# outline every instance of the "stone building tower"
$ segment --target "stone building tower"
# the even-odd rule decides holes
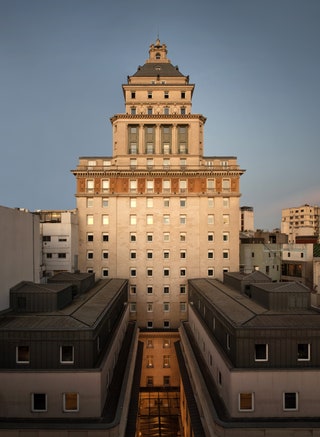
[[[130,279],[129,302],[132,319],[138,320],[139,327],[153,329],[176,329],[182,320],[187,320],[187,297],[188,279],[202,277],[223,279],[223,271],[237,271],[239,267],[239,217],[240,177],[244,171],[240,169],[235,156],[203,156],[205,119],[204,115],[192,113],[192,98],[194,86],[167,57],[167,46],[158,40],[149,47],[149,59],[122,85],[126,112],[114,115],[111,119],[113,133],[113,153],[111,157],[80,157],[78,166],[73,172],[77,180],[77,206],[79,214],[79,267],[81,271],[94,271],[97,278],[117,277]]]

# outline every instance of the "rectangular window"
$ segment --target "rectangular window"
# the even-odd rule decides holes
[[[47,411],[47,395],[44,393],[32,393],[32,404],[31,408],[33,412],[42,412]]]
[[[186,233],[180,233],[180,242],[185,242],[186,240]]]
[[[131,269],[130,270],[130,276],[132,277],[136,277],[136,270],[137,269],[133,268]]]
[[[130,180],[130,192],[137,192],[137,180]]]
[[[187,181],[185,180],[179,180],[179,189],[180,193],[183,193],[187,191]]]
[[[163,271],[163,275],[166,277],[170,276],[170,270],[168,268],[164,268]]]
[[[283,393],[283,410],[286,411],[294,411],[298,410],[298,393],[296,392],[287,392]]]
[[[228,214],[224,214],[223,217],[223,224],[225,225],[229,225],[230,221],[230,216]]]
[[[163,305],[163,311],[165,312],[169,312],[170,310],[170,303],[166,302],[164,302]]]
[[[180,285],[180,294],[186,294],[186,286],[184,285]]]
[[[58,258],[61,259],[66,259],[66,253],[58,253]]]
[[[163,180],[163,192],[170,192],[171,186],[171,181],[169,180]],[[168,199],[167,199],[168,201],[170,200]]]
[[[66,346],[60,346],[60,363],[66,364],[65,363],[71,364],[69,363],[74,363],[74,347],[69,345],[64,345]]]
[[[223,208],[229,208],[229,198],[223,198]]]
[[[109,205],[109,199],[107,198],[102,198],[102,206],[103,208],[107,208]]]
[[[105,192],[109,192],[110,187],[110,183],[109,179],[105,179],[107,180],[102,180],[102,191]]]
[[[130,258],[132,259],[136,259],[136,251],[132,250],[131,252],[130,250]]]
[[[299,343],[297,346],[297,353],[298,361],[310,361],[310,344],[306,343]]]
[[[91,242],[94,241],[94,237],[93,233],[87,233],[87,242]]]
[[[213,208],[214,206],[214,198],[208,198],[208,206],[209,208]]]
[[[94,190],[94,180],[87,180],[86,182],[87,188],[87,192],[88,192],[92,193]]]
[[[147,95],[148,99],[152,99],[152,91],[148,91]]]
[[[229,192],[230,190],[230,179],[223,179],[222,182],[222,190],[225,192]]]
[[[147,257],[148,259],[152,259],[153,257],[153,252],[151,251],[147,251]]]
[[[181,225],[185,225],[187,221],[187,216],[185,215],[180,215],[180,223]]]
[[[186,259],[186,251],[185,250],[181,250],[180,253],[180,258],[182,259]]]
[[[136,208],[137,204],[137,199],[135,198],[130,198],[130,207],[132,208]]]
[[[255,361],[268,361],[268,344],[255,344]]]
[[[153,287],[152,286],[148,286],[147,289],[147,294],[152,294],[153,292]]]
[[[102,225],[109,225],[109,215],[103,214],[102,217]]]
[[[254,411],[254,394],[252,393],[239,393],[239,399],[238,397],[239,403],[239,411]]]
[[[223,242],[228,242],[229,240],[229,232],[223,232]]]
[[[87,215],[87,225],[93,225],[94,223],[94,219],[93,215]]]
[[[152,329],[153,327],[153,322],[151,321],[147,321],[147,327],[148,329]]]
[[[163,289],[163,293],[165,294],[169,294],[170,290],[169,286],[164,286]]]
[[[87,259],[93,259],[93,251],[87,251]]]
[[[16,362],[19,363],[29,363],[30,361],[30,350],[29,346],[25,346],[17,346],[16,349]]]
[[[146,200],[146,204],[147,208],[152,208],[153,206],[153,199],[152,197],[148,197]]]
[[[180,312],[186,312],[187,307],[186,302],[180,302]]]
[[[169,98],[169,91],[164,91],[164,98],[167,99]]]
[[[163,241],[165,242],[169,242],[170,240],[170,233],[166,232],[167,233],[163,233]]]
[[[164,320],[163,325],[163,326],[165,329],[169,329],[170,327],[170,321],[166,320]]]
[[[215,251],[212,250],[208,251],[208,259],[214,259],[214,252]]]
[[[208,234],[208,240],[209,242],[213,242],[214,240],[214,233],[210,232]]]
[[[131,285],[130,288],[130,293],[132,294],[136,294],[136,285]]]
[[[163,224],[170,224],[170,215],[164,215],[163,218]]]
[[[102,277],[108,277],[109,276],[109,272],[107,268],[103,268],[102,271]]]
[[[153,312],[153,303],[149,302],[148,304],[147,302],[147,312]]]
[[[164,355],[163,358],[163,368],[169,368],[170,366],[170,356],[168,355]]]
[[[136,233],[130,233],[130,241],[132,242],[136,242]]]
[[[163,258],[165,259],[169,259],[170,257],[170,251],[164,251],[163,254]]]
[[[152,277],[153,273],[153,270],[149,268],[148,270],[147,268],[147,275],[148,277]]]
[[[136,225],[137,223],[137,216],[132,214],[131,216],[130,214],[130,225]]]
[[[136,304],[137,303],[134,302],[130,303],[130,311],[131,313],[135,313],[136,311]]]
[[[103,233],[102,236],[102,241],[104,242],[108,242],[109,240],[109,234],[107,233]]]
[[[146,218],[146,221],[147,225],[152,225],[153,223],[153,215],[149,214],[148,214]]]
[[[42,241],[45,242],[50,242],[51,240],[51,236],[45,236],[45,234],[42,238]]]
[[[147,242],[152,242],[153,240],[153,234],[151,233],[147,233]]]
[[[186,276],[186,269],[185,268],[181,268],[180,271],[180,276]]]
[[[207,223],[210,225],[214,224],[214,215],[210,214],[211,215],[208,215],[207,219]]]
[[[64,393],[63,396],[63,411],[66,412],[75,412],[79,411],[79,394],[77,393]]]
[[[92,208],[94,203],[94,202],[93,198],[87,198],[86,203],[87,208]]]
[[[153,385],[153,376],[147,376],[146,381],[146,386],[148,387],[152,387]],[[152,326],[152,322],[147,322],[149,323],[147,324],[151,323]],[[146,327],[150,328],[149,326]]]
[[[207,273],[209,277],[213,277],[214,275],[214,268],[209,268],[207,272]]]
[[[223,259],[229,259],[229,250],[223,250]]]
[[[214,191],[215,189],[215,179],[208,179],[207,182],[207,190],[210,191]]]

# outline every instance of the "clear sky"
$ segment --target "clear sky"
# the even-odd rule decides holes
[[[79,156],[110,156],[112,152],[112,136],[110,118],[113,114],[124,112],[124,102],[121,86],[148,57],[149,46],[159,36],[161,41],[167,44],[169,59],[196,85],[193,101],[193,112],[203,114],[207,119],[205,127],[205,155],[237,156],[240,166],[247,170],[241,179],[241,206],[254,206],[256,228],[271,229],[281,226],[281,209],[306,203],[320,205],[320,0],[164,0],[157,2],[146,0],[0,0],[0,205],[35,209],[70,209],[75,207],[75,179],[69,170],[76,168]]]

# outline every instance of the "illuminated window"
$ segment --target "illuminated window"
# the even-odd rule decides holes
[[[239,393],[238,401],[239,403],[239,411],[253,411],[254,409],[254,394],[252,393]]]
[[[63,411],[66,412],[75,412],[79,411],[79,394],[77,393],[64,393],[63,396]]]

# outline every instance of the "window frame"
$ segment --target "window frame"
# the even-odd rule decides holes
[[[75,392],[67,392],[63,393],[63,412],[73,413],[74,412],[79,412],[80,407],[79,402],[79,393]],[[72,395],[72,396],[76,395],[76,408],[70,409],[71,408],[67,408],[67,404],[68,400],[67,397],[68,395]],[[71,403],[74,400],[70,400]]]
[[[37,393],[33,392],[35,393],[31,393],[31,411],[34,412],[40,413],[42,412],[46,412],[48,411],[47,400],[47,393]],[[41,404],[44,400],[44,408],[36,408],[35,405],[39,401],[35,402],[35,396],[41,396],[39,395],[44,396],[44,398],[42,402],[40,400],[40,402]]]
[[[74,364],[74,354],[75,356],[74,346],[72,345],[60,345],[60,364]],[[71,360],[64,360],[63,357],[64,351],[63,353],[63,348],[71,348],[71,352],[72,358]]]
[[[254,361],[257,362],[268,362],[269,358],[269,347],[268,343],[255,343],[254,356]],[[265,358],[257,358],[257,346],[265,346],[265,355],[264,353]]]
[[[254,410],[254,393],[252,392],[242,392],[238,394],[238,411],[241,412],[253,412]],[[249,401],[246,399],[241,399],[242,396],[246,396],[250,395],[250,399],[251,407],[249,408],[245,408],[241,406],[242,404],[242,400],[245,404],[246,403]]]

